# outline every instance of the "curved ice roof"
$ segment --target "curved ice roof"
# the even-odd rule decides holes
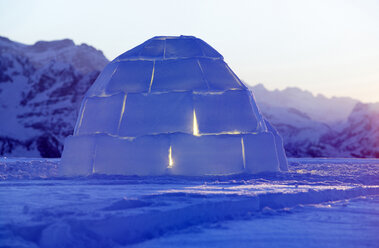
[[[121,92],[128,93],[142,93],[196,91],[215,91],[238,90],[247,89],[224,61],[222,55],[202,40],[191,36],[180,36],[176,37],[164,36],[157,36],[126,52],[118,57],[108,64],[89,91],[86,96],[94,96],[113,95]]]
[[[224,61],[222,56],[214,49],[200,39],[190,36],[167,37],[157,36],[126,52],[115,59],[107,65],[88,92],[82,103],[81,113],[74,134],[83,134],[104,133],[124,137],[134,137],[146,135],[175,133],[200,134],[241,133],[256,132],[266,130],[262,117],[259,112],[251,93],[232,71]]]
[[[187,58],[191,58],[195,57],[202,58],[223,59],[222,55],[205,42],[202,40],[192,36],[157,36],[150,39],[138,46],[122,54],[115,59],[118,60],[146,59],[161,60],[170,59]]]

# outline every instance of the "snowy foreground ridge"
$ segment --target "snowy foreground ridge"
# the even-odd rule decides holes
[[[108,64],[88,91],[83,101],[73,136],[67,138],[62,156],[61,175],[88,175],[93,173],[131,175],[161,175],[165,174],[184,175],[226,175],[244,172],[253,173],[272,171],[287,170],[287,163],[282,140],[278,133],[261,115],[251,92],[231,70],[217,51],[200,39],[190,36],[155,37],[121,55]]]
[[[289,159],[289,171],[251,175],[245,174],[230,176],[185,177],[181,176],[109,176],[97,174],[87,177],[60,178],[56,176],[60,166],[59,159],[13,159],[1,158],[0,163],[0,199],[0,247],[187,247],[377,247],[379,240],[377,233],[379,226],[379,159]]]

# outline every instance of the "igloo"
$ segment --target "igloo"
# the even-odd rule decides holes
[[[60,169],[60,175],[89,175],[94,173],[128,175],[226,175],[240,173],[274,172],[287,169],[287,163],[281,138],[274,128],[264,119],[258,109],[252,94],[225,62],[222,55],[202,40],[192,36],[164,37],[160,36],[152,38],[121,55],[108,64],[88,91],[83,100],[74,133],[66,139]]]

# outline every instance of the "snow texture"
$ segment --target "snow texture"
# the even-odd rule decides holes
[[[62,175],[73,175],[77,166],[77,175],[87,175],[95,173],[131,175],[160,175],[164,174],[187,175],[217,175],[236,174],[244,172],[255,173],[266,171],[287,171],[287,164],[282,141],[279,135],[272,126],[268,129],[264,120],[257,107],[251,92],[232,71],[224,61],[222,56],[202,40],[191,36],[155,37],[121,55],[108,64],[87,93],[83,101],[73,136],[68,137],[62,157]],[[82,142],[84,151],[79,148]]]
[[[335,247],[376,247],[379,240],[376,231],[379,225],[378,201],[379,189],[379,159],[289,159],[289,172],[254,174],[242,174],[230,176],[204,176],[200,177],[170,176],[111,176],[97,174],[86,177],[75,177],[65,178],[57,177],[60,164],[59,159],[22,159],[0,158],[0,177],[7,180],[0,181],[0,246],[5,247],[123,247],[127,246],[144,247],[251,247],[252,243],[259,247],[318,247],[322,246]]]

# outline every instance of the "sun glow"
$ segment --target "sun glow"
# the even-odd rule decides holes
[[[197,120],[196,115],[195,109],[193,112],[193,135],[195,136],[199,136],[199,132]]]
[[[123,103],[121,111],[121,113],[118,125],[118,131],[120,128],[121,123],[125,110],[125,106],[126,102],[127,94],[125,94],[123,99]]]
[[[83,119],[86,106],[88,100],[86,100],[83,105],[83,107],[80,118],[79,123],[77,127],[76,133],[78,133],[79,128],[81,127]]]
[[[154,59],[152,74],[150,83],[148,92],[150,93],[151,92],[151,88],[153,83],[155,70],[155,61]]]
[[[246,167],[246,162],[245,153],[245,149],[243,137],[241,137],[241,141],[242,151],[243,162],[244,170]]]
[[[169,152],[169,164],[168,168],[172,168],[174,164],[172,157],[172,148],[170,145]]]

